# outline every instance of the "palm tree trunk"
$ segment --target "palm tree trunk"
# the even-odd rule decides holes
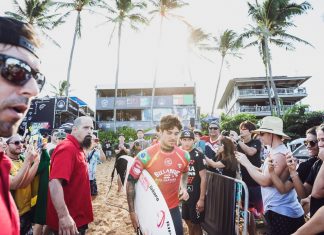
[[[222,56],[221,65],[220,69],[217,83],[216,87],[215,94],[214,98],[213,103],[211,114],[211,116],[213,116],[216,103],[216,100],[218,93],[219,86],[221,78],[222,71],[224,60],[224,56]]]
[[[68,98],[69,96],[70,82],[70,78],[72,63],[74,51],[76,40],[77,33],[78,29],[78,26],[80,18],[80,11],[78,11],[76,20],[75,29],[73,40],[72,46],[70,54],[68,69],[67,76],[67,82],[66,89],[65,93]]]
[[[160,26],[159,33],[158,44],[157,46],[158,50],[157,61],[155,67],[154,76],[152,92],[151,101],[151,126],[154,127],[153,112],[154,101],[155,93],[156,84],[158,69],[160,61],[160,49],[162,37],[162,30],[163,18],[161,15]]]
[[[273,111],[272,100],[270,90],[270,85],[268,73],[268,68],[266,63],[264,64],[265,66],[266,78],[267,86],[267,90],[269,101],[269,103],[271,115],[273,115]]]
[[[269,72],[269,77],[272,89],[273,89],[275,97],[277,116],[280,117],[280,104],[278,95],[275,83],[274,82],[272,76],[272,71],[270,59],[269,52],[268,42],[268,38],[266,35],[265,40],[266,54],[266,58],[268,66]]]
[[[118,28],[118,39],[117,56],[117,63],[116,67],[115,82],[115,91],[113,107],[114,109],[113,117],[114,121],[114,131],[115,133],[117,129],[116,126],[116,103],[118,88],[119,69],[120,61],[120,53],[121,35],[122,23],[120,20]]]

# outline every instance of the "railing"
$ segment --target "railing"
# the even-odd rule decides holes
[[[261,114],[268,113],[271,111],[270,106],[241,106],[238,110],[239,113],[257,113]],[[282,105],[284,106],[280,106],[281,113],[293,107],[293,105]],[[277,110],[274,104],[273,107],[274,111],[276,111]]]
[[[152,122],[150,121],[116,121],[116,128],[118,128],[126,126],[130,127],[136,130],[138,129],[142,129],[147,130],[145,129],[153,128],[152,126]],[[114,130],[114,122],[112,121],[97,121],[97,126],[99,129],[106,130]],[[184,126],[189,125],[189,120],[182,120],[182,123]],[[158,121],[154,121],[154,125],[158,124],[160,122]]]
[[[306,95],[306,88],[302,87],[297,87],[299,88],[293,87],[289,88],[277,88],[278,95]],[[243,89],[239,90],[239,96],[268,96],[268,92],[266,88],[262,89]]]

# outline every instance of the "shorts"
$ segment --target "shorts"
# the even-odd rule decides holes
[[[183,235],[183,229],[181,216],[180,212],[179,207],[176,207],[168,210],[170,210],[170,212],[173,222],[176,234],[177,235]]]
[[[182,217],[184,220],[188,220],[192,222],[194,224],[198,224],[204,221],[204,212],[199,213],[196,209],[196,204],[186,203],[182,203]]]
[[[91,196],[97,196],[98,194],[97,188],[96,179],[92,180],[90,180],[90,186]]]
[[[304,216],[302,216],[298,218],[293,218],[283,215],[277,213],[270,210],[269,210],[265,212],[265,217],[270,231],[270,235],[288,235],[293,233],[305,223]]]

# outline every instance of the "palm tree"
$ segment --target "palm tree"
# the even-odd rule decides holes
[[[104,3],[100,0],[72,0],[72,2],[57,2],[58,6],[58,9],[69,9],[66,13],[61,16],[61,20],[67,17],[72,13],[70,12],[76,11],[77,13],[73,39],[72,46],[70,54],[68,69],[67,74],[67,85],[66,94],[67,98],[69,96],[70,78],[71,69],[75,45],[77,36],[81,39],[81,31],[82,27],[81,20],[81,12],[83,11],[87,11],[91,13],[96,13],[91,9],[97,7],[102,7]]]
[[[172,12],[173,10],[181,8],[189,4],[181,0],[150,0],[150,1],[155,9],[149,12],[153,15],[153,19],[157,14],[160,18],[159,35],[158,40],[157,47],[160,48],[162,37],[162,30],[163,22],[164,18],[169,17],[171,17],[180,20],[184,22],[184,18],[180,16],[173,13]],[[152,127],[154,125],[153,118],[153,109],[155,93],[156,83],[159,64],[159,59],[160,55],[157,56],[157,61],[155,66],[152,92],[151,103],[151,123]]]
[[[220,38],[214,37],[214,39],[216,43],[216,47],[210,49],[213,49],[220,53],[221,57],[221,64],[218,78],[215,93],[211,112],[211,116],[213,116],[217,98],[219,86],[221,79],[222,71],[225,58],[227,55],[231,55],[239,58],[238,50],[242,47],[241,42],[241,41],[236,33],[232,30],[227,29],[218,37]]]
[[[198,57],[205,59],[210,62],[212,62],[212,61],[200,52],[208,50],[210,49],[210,39],[211,35],[206,33],[200,28],[195,28],[192,26],[188,24],[189,34],[190,32],[187,43],[188,50],[187,50],[189,54],[187,57],[188,61],[188,70],[190,81],[192,81],[191,65],[190,60],[190,55],[192,54],[197,56]]]
[[[52,84],[50,84],[53,90],[51,92],[54,96],[59,97],[64,96],[66,93],[67,85],[67,81],[65,80],[61,81],[60,81],[58,86],[56,86]]]
[[[120,51],[122,32],[122,28],[124,24],[129,24],[132,29],[136,30],[140,29],[136,26],[139,24],[147,24],[148,20],[138,11],[146,8],[145,2],[132,3],[131,0],[115,0],[115,6],[116,7],[112,8],[106,4],[106,7],[110,14],[114,16],[107,16],[108,22],[114,23],[114,29],[110,36],[109,45],[116,27],[118,27],[118,38],[117,55],[117,59],[115,79],[115,88],[114,105],[113,103],[114,111],[113,115],[114,123],[114,129],[116,133],[116,103],[118,87],[119,72],[120,62]]]
[[[18,20],[28,23],[32,25],[43,35],[58,47],[59,45],[53,38],[49,36],[47,32],[51,30],[60,24],[65,22],[59,16],[59,14],[50,14],[51,8],[57,4],[51,0],[25,0],[23,6],[20,5],[17,0],[13,0],[13,4],[16,12],[11,12],[9,11],[5,12],[5,14]]]
[[[303,43],[306,45],[312,45],[303,39],[301,39],[286,32],[289,27],[297,27],[291,20],[292,16],[305,14],[307,10],[311,9],[311,5],[306,1],[300,4],[290,2],[290,0],[265,0],[261,6],[257,0],[255,4],[248,3],[249,8],[248,12],[256,26],[252,26],[241,35],[241,38],[247,38],[256,37],[257,39],[247,44],[245,47],[259,45],[261,55],[266,67],[266,73],[268,73],[270,82],[271,89],[274,93],[276,105],[277,115],[280,116],[280,102],[275,84],[272,77],[271,58],[269,43],[273,44],[280,47],[284,47],[287,51],[296,49],[290,41],[294,41]],[[270,87],[268,87],[268,94],[270,90]]]

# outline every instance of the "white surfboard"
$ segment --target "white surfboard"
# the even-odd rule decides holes
[[[176,234],[172,218],[169,209],[165,200],[159,188],[149,173],[144,169],[142,173],[139,178],[139,179],[135,185],[135,202],[134,200],[135,211],[138,217],[139,222],[141,231],[145,235],[174,235]],[[130,167],[135,159],[126,157],[125,159],[129,160],[127,167],[126,179],[128,178]]]

